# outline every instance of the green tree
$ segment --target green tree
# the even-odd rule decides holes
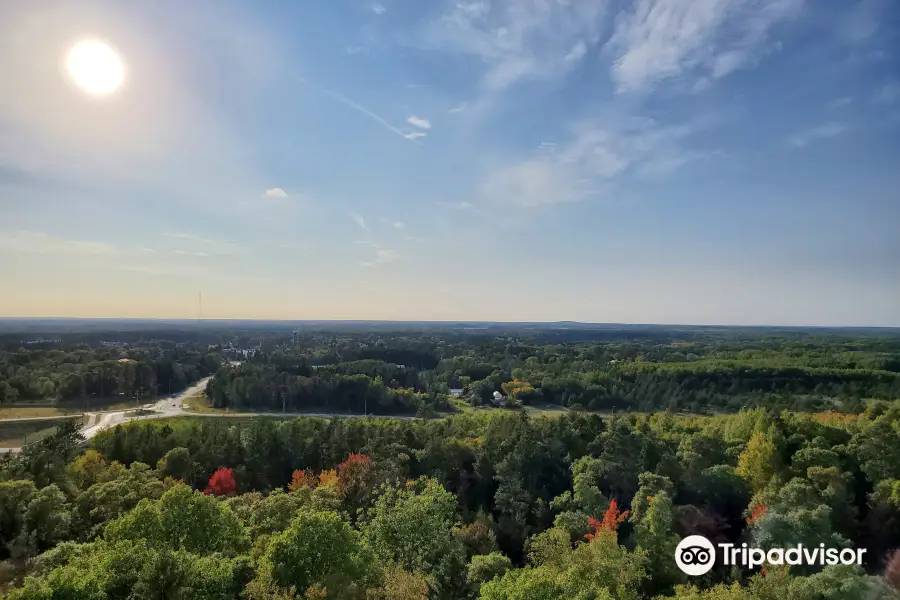
[[[432,576],[441,597],[451,597],[464,581],[465,551],[462,543],[452,534],[457,521],[456,508],[456,499],[435,480],[423,478],[398,489],[384,487],[373,508],[371,517],[364,529],[364,537],[376,555],[385,563],[395,563],[406,571]]]
[[[172,548],[202,555],[217,553],[233,555],[249,548],[249,539],[246,531],[238,519],[228,506],[185,485],[179,484],[165,492],[159,500],[142,500],[135,509],[110,523],[105,529],[104,536],[108,541],[130,540],[134,541],[145,540],[150,546],[158,548]]]
[[[340,598],[351,597],[358,592],[360,585],[368,575],[369,562],[362,551],[358,534],[337,513],[301,511],[286,530],[272,537],[259,563],[256,582],[251,588],[252,593],[258,594],[273,585],[282,590],[292,590],[302,593],[315,584],[325,589],[329,598]]]
[[[746,448],[739,458],[737,471],[739,475],[747,481],[754,492],[760,492],[769,484],[776,473],[777,465],[777,452],[771,431],[767,433],[759,431],[754,432],[747,444]]]
[[[473,556],[468,565],[467,570],[467,583],[473,591],[477,593],[483,583],[487,582],[502,576],[512,568],[512,564],[508,557],[498,552],[493,552],[486,555],[479,555]]]
[[[635,538],[638,547],[646,552],[648,577],[645,589],[650,594],[660,593],[671,588],[674,584],[683,582],[684,578],[673,559],[680,538],[674,531],[673,504],[667,491],[659,490],[652,496],[647,496],[636,519],[632,515],[632,519],[635,524]],[[647,479],[644,483],[649,488],[665,487],[665,481]]]
[[[191,485],[195,484],[195,464],[188,448],[178,447],[168,451],[163,458],[158,461],[156,469],[163,477],[168,476]]]

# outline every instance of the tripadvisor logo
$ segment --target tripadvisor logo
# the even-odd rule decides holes
[[[731,543],[721,543],[717,545],[720,550],[719,556],[721,564],[728,566],[736,565],[754,569],[764,564],[779,565],[861,565],[866,549],[834,548],[826,548],[824,544],[812,548],[801,544],[788,548],[772,548],[767,551],[760,548],[750,547],[745,543],[738,546]],[[675,551],[675,561],[680,570],[690,576],[700,576],[710,571],[716,562],[716,548],[706,537],[694,535],[682,539]]]

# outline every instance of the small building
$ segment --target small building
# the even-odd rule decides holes
[[[454,397],[459,397],[463,394],[463,389],[461,388],[453,388],[449,389],[449,394]]]
[[[493,394],[493,404],[496,406],[503,406],[505,403],[505,398],[501,392],[495,391]]]

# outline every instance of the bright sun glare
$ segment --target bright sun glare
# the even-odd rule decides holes
[[[69,75],[76,84],[87,93],[94,95],[106,95],[115,91],[122,85],[125,75],[125,68],[123,62],[115,51],[105,43],[95,40],[86,40],[77,43],[68,52],[66,58],[66,68]]]

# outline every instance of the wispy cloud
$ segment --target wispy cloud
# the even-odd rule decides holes
[[[365,221],[364,217],[358,213],[354,212],[350,212],[350,217],[359,227],[365,231],[369,232],[370,230]]]
[[[828,103],[828,108],[832,109],[836,109],[843,108],[849,106],[853,102],[853,98],[849,96],[843,96],[835,99]]]
[[[405,223],[404,223],[401,221],[397,221],[393,223],[393,227],[397,229],[402,229],[405,227]]]
[[[415,137],[410,137],[407,133],[396,127],[379,115],[340,93],[321,86],[305,79],[299,79],[303,83],[322,94],[330,97],[350,108],[368,117],[372,120],[394,133],[405,139],[418,143]]]
[[[437,204],[442,207],[457,210],[470,210],[474,208],[473,204],[467,201],[453,202],[445,202],[441,201]]]
[[[387,11],[386,7],[378,3],[376,3],[372,5],[371,9],[373,13],[374,13],[378,16],[380,16],[386,13]]]
[[[584,57],[587,51],[587,46],[583,40],[578,40],[575,44],[567,54],[564,58],[564,61],[569,62],[577,61]]]
[[[181,240],[185,240],[202,244],[211,245],[216,244],[217,242],[194,234],[183,232],[167,232],[162,235],[165,237]]]
[[[522,81],[554,76],[565,70],[567,64],[573,64],[585,54],[589,46],[598,43],[605,24],[606,3],[593,0],[575,0],[567,2],[550,2],[538,0],[497,0],[493,2],[465,1],[453,2],[439,20],[426,28],[423,37],[425,45],[447,51],[475,56],[486,66],[481,83],[487,93],[499,92]]]
[[[240,256],[246,253],[244,249],[232,243],[215,240],[203,237],[195,234],[184,232],[167,232],[162,236],[179,241],[179,246],[170,250],[176,253],[181,252],[187,255],[204,256],[210,255],[231,256]]]
[[[290,197],[287,192],[281,188],[276,187],[276,188],[267,189],[263,194],[265,198],[282,199]]]
[[[12,231],[10,232],[0,232],[0,250],[55,255],[59,254],[66,255],[77,255],[108,256],[116,254],[118,250],[115,246],[107,243],[63,238],[42,232],[32,231]]]
[[[491,202],[529,207],[565,202],[580,201],[599,194],[618,178],[629,172],[644,176],[656,176],[675,170],[688,162],[709,156],[715,153],[685,148],[684,140],[707,125],[703,122],[675,125],[665,125],[650,119],[626,118],[587,121],[574,128],[570,137],[561,143],[543,142],[537,147],[532,156],[490,172],[484,180],[481,189],[484,199]]]
[[[852,4],[852,9],[841,15],[838,25],[837,34],[841,40],[850,45],[863,45],[870,41],[878,32],[883,10],[887,7],[892,0],[861,0]],[[845,3],[849,8],[851,3]]]
[[[367,267],[371,267],[394,262],[400,257],[399,252],[393,249],[387,248],[375,241],[371,240],[360,240],[356,243],[368,249],[368,256],[364,259],[359,260],[359,264]]]
[[[612,75],[620,91],[634,91],[652,87],[660,81],[690,74],[716,79],[752,63],[763,53],[771,29],[780,23],[793,18],[800,13],[804,0],[700,0],[687,2],[682,0],[636,0],[632,8],[618,17],[615,31],[606,47],[615,54]]]
[[[394,262],[399,258],[399,253],[392,249],[378,247],[374,249],[374,256],[369,260],[361,260],[360,265],[368,267],[373,267]]]
[[[836,137],[850,131],[849,125],[843,122],[835,122],[827,123],[798,132],[792,135],[787,138],[787,143],[792,146],[797,147],[803,147],[808,145],[813,142]]]
[[[877,104],[892,104],[900,100],[900,81],[892,81],[885,84],[875,95],[873,99]]]
[[[431,123],[427,119],[413,115],[407,118],[407,122],[412,125],[419,128],[427,130],[431,128]]]
[[[467,109],[467,103],[462,103],[448,110],[448,113],[453,114],[461,113]]]
[[[427,136],[427,133],[418,131],[412,131],[404,134],[404,137],[411,140],[416,140]]]

